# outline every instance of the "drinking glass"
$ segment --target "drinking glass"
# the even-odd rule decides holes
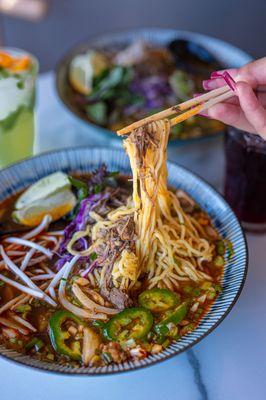
[[[226,136],[225,141],[226,170],[225,177],[225,198],[231,206],[240,220],[243,226],[247,231],[260,232],[266,232],[266,142],[260,136],[243,132],[234,128],[230,128]]]
[[[0,68],[0,169],[18,160],[31,156],[33,152],[35,129],[35,117],[34,113],[35,101],[35,83],[38,70],[38,62],[36,58],[25,51],[13,48],[0,48],[0,62],[2,56],[2,62]],[[8,66],[4,67],[6,57],[8,61],[8,56],[11,56],[14,61],[12,65],[12,69]],[[28,67],[21,70],[21,63],[28,58]]]

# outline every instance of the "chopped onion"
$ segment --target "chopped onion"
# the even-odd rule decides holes
[[[105,320],[106,319],[106,315],[102,314],[94,314],[88,311],[74,305],[70,302],[68,300],[66,296],[65,290],[66,286],[66,281],[77,260],[81,257],[75,255],[71,261],[66,263],[66,266],[64,270],[63,276],[60,282],[58,295],[60,303],[68,310],[75,314],[75,315],[85,319],[101,319]]]
[[[12,280],[1,274],[0,275],[0,279],[5,282],[23,292],[29,294],[33,297],[37,298],[42,299],[44,298],[44,294],[41,292],[28,287],[21,284],[17,282]]]
[[[86,327],[83,331],[83,339],[82,358],[83,364],[87,367],[95,354],[96,350],[99,348],[100,344],[101,343],[98,335],[90,328]]]
[[[36,236],[41,232],[47,228],[52,220],[52,217],[49,215],[45,215],[41,223],[35,228],[33,230],[22,236],[23,239],[29,239]]]
[[[23,325],[32,331],[35,332],[37,331],[37,329],[27,321],[20,317],[21,316],[16,315],[12,315],[12,319],[16,321],[17,322],[18,322],[22,325]]]
[[[200,298],[199,296],[197,300],[201,303],[204,303],[207,297],[207,296],[208,295],[204,294],[200,296]]]
[[[18,334],[19,333],[12,328],[10,328],[4,327],[3,329],[2,327],[2,332],[5,337],[9,339],[16,338],[17,338]]]
[[[138,346],[135,348],[130,349],[130,354],[132,357],[143,358],[147,356],[147,351],[139,346]]]
[[[74,294],[83,306],[92,311],[93,312],[98,312],[107,314],[112,315],[116,314],[120,311],[118,309],[110,308],[99,305],[86,296],[84,293],[76,283],[75,282],[72,286],[72,290]]]
[[[0,317],[0,323],[7,327],[12,328],[17,330],[24,335],[28,335],[29,332],[28,329],[25,329],[17,324],[16,322],[10,321],[10,320],[6,318]]]
[[[40,252],[44,254],[49,258],[50,258],[54,255],[53,254],[50,250],[45,248],[42,246],[34,242],[20,238],[16,237],[12,237],[5,239],[5,242],[13,244],[13,243],[16,244],[28,247],[33,248]]]
[[[192,313],[196,312],[199,306],[199,302],[195,302],[197,303],[194,303],[190,310]]]

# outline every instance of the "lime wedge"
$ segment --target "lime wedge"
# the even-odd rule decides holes
[[[69,72],[69,79],[71,84],[75,90],[82,94],[87,95],[91,92],[92,88],[93,81],[93,77],[97,75],[108,66],[105,56],[100,53],[90,49],[87,53],[78,55],[71,61]]]
[[[29,205],[38,201],[42,201],[46,198],[49,197],[57,192],[61,191],[65,189],[70,189],[71,185],[69,181],[68,176],[62,172],[56,172],[45,177],[41,179],[29,187],[17,200],[15,204],[15,209],[19,210]]]
[[[74,195],[70,189],[66,187],[66,188],[60,191],[56,191],[51,195],[42,199],[38,199],[33,202],[29,203],[22,208],[13,212],[12,216],[17,222],[27,226],[36,226],[41,223],[44,216],[49,214],[52,218],[53,221],[58,220],[73,209],[76,203],[76,199]]]

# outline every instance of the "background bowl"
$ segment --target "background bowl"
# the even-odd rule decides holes
[[[223,65],[227,67],[239,67],[250,61],[253,58],[241,50],[225,42],[208,36],[190,32],[170,29],[155,29],[149,28],[111,33],[98,36],[75,46],[61,59],[57,67],[56,74],[56,86],[59,97],[65,106],[77,117],[87,125],[88,129],[96,135],[105,136],[109,138],[117,137],[115,133],[109,130],[89,122],[77,106],[70,102],[67,88],[69,87],[68,80],[68,75],[69,65],[74,56],[78,54],[85,53],[89,48],[100,49],[123,48],[132,42],[139,40],[143,40],[156,45],[164,46],[172,40],[177,39],[183,39],[190,40],[202,45],[213,54],[218,61]],[[171,139],[168,145],[181,145],[199,140],[216,137],[217,134],[211,134],[197,138],[185,139]]]
[[[25,365],[48,371],[71,374],[98,375],[128,371],[151,365],[180,353],[197,343],[214,329],[225,317],[232,308],[240,294],[243,287],[247,271],[247,251],[245,238],[237,218],[223,198],[210,186],[194,174],[184,168],[169,162],[169,184],[177,188],[181,188],[197,201],[201,208],[209,214],[213,223],[221,236],[231,241],[234,249],[234,256],[225,264],[225,273],[222,284],[223,290],[209,311],[202,320],[196,330],[184,336],[179,341],[172,344],[162,352],[142,360],[125,362],[118,365],[110,365],[102,367],[79,367],[79,368],[44,362],[5,348],[0,344],[0,354],[9,359]],[[0,171],[0,201],[13,194],[25,188],[32,183],[46,175],[59,170],[67,172],[72,171],[89,172],[105,162],[110,170],[118,170],[126,174],[130,173],[129,159],[124,152],[116,149],[98,148],[76,148],[57,151],[40,155],[18,163],[10,167]]]

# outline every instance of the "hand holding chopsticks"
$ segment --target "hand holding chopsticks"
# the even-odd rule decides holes
[[[224,101],[235,95],[234,91],[227,85],[208,92],[195,98],[189,100],[147,117],[129,125],[117,131],[118,136],[125,135],[129,133],[133,130],[138,128],[142,126],[155,121],[173,116],[173,118],[170,118],[171,126],[173,126],[201,112],[206,110],[214,105]]]

